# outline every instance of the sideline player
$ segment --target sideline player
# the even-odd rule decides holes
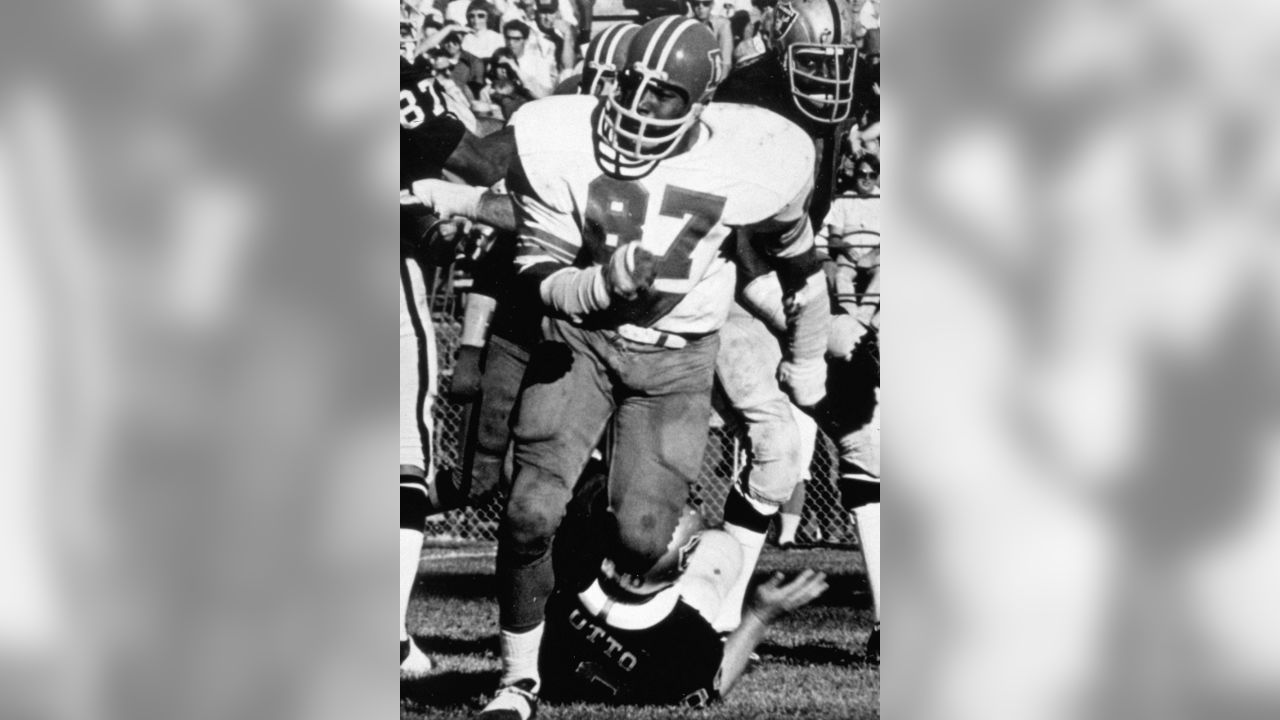
[[[400,377],[400,590],[399,603],[401,677],[416,678],[430,671],[432,663],[407,632],[406,615],[420,560],[429,497],[435,475],[431,454],[432,406],[436,393],[436,345],[427,300],[425,259],[420,245],[425,229],[436,218],[412,198],[408,188],[417,180],[440,177],[445,169],[472,182],[494,182],[501,173],[490,158],[510,143],[498,133],[482,141],[469,133],[455,117],[445,113],[426,60],[416,55],[414,38],[401,37],[400,113],[401,144]]]
[[[602,101],[584,97],[549,98],[526,106],[513,119],[518,157],[507,178],[519,218],[521,280],[551,315],[526,375],[515,425],[515,480],[501,528],[498,561],[504,687],[479,717],[527,719],[536,712],[540,678],[537,665],[546,601],[554,585],[550,548],[574,484],[610,424],[609,531],[601,538],[621,578],[641,578],[666,550],[705,450],[718,336],[736,292],[734,263],[753,262],[776,268],[790,303],[781,378],[801,401],[813,405],[825,390],[825,350],[830,311],[806,209],[812,191],[813,143],[796,126],[773,114],[745,106],[706,106],[717,82],[716,42],[698,22],[674,16],[647,22],[631,43],[617,94]]]

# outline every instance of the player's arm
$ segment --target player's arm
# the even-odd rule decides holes
[[[738,263],[746,276],[742,295],[755,305],[777,304],[776,298],[764,297],[764,290],[772,290],[765,275],[750,276],[767,267],[775,273],[781,290],[781,301],[785,323],[784,360],[779,369],[779,380],[795,404],[801,407],[814,407],[825,394],[826,367],[824,359],[830,327],[831,315],[822,260],[815,247],[813,232],[807,210],[813,187],[811,177],[807,177],[800,190],[782,210],[763,222],[739,230]]]
[[[769,626],[783,616],[811,602],[825,592],[828,587],[825,574],[807,569],[784,585],[782,573],[776,574],[757,589],[739,627],[726,638],[723,658],[717,677],[717,691],[722,698],[726,696],[741,677],[749,662],[752,651],[763,640]]]
[[[496,189],[461,184],[438,179],[425,179],[412,184],[412,195],[416,200],[443,217],[462,217],[492,227],[496,230],[507,232],[516,232],[516,216],[514,202],[509,194]]]
[[[464,132],[459,142],[444,163],[444,168],[460,178],[469,185],[487,187],[496,183],[504,177],[515,152],[514,131],[509,127],[482,138],[469,132]]]
[[[516,257],[517,271],[526,296],[532,295],[552,314],[575,320],[609,309],[614,299],[633,299],[651,286],[656,274],[656,259],[634,241],[619,247],[606,264],[581,267],[575,264],[583,244],[581,232],[571,212],[572,202],[561,182],[546,183],[547,187],[534,188],[518,155],[508,175],[507,184],[514,205],[519,243]]]

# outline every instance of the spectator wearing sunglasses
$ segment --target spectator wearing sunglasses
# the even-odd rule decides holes
[[[471,31],[463,40],[462,49],[481,60],[488,60],[496,50],[505,46],[502,34],[490,29],[490,23],[494,13],[490,5],[483,0],[471,0],[466,11],[466,20],[467,26]]]
[[[712,15],[712,8],[714,0],[687,0],[690,9],[689,16],[708,27],[716,38],[721,50],[719,79],[723,80],[729,73],[732,68],[735,42],[730,22],[724,17]]]

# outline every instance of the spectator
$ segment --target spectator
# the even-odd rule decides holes
[[[467,90],[455,83],[451,76],[454,61],[443,47],[433,47],[426,52],[434,73],[433,84],[437,96],[444,99],[445,111],[456,116],[469,132],[476,133],[478,129],[477,119],[471,109],[472,98]]]
[[[535,26],[539,3],[544,2],[555,7],[555,11],[565,23],[574,28],[578,27],[578,16],[574,0],[515,0],[501,16],[503,25],[512,20],[521,20],[531,27]]]
[[[464,42],[463,36],[471,34],[460,30],[454,30],[447,33],[440,43],[440,47],[445,51],[452,64],[450,71],[450,77],[460,89],[465,90],[472,99],[484,84],[484,62],[463,48]]]
[[[456,22],[460,24],[465,24],[476,0],[450,0],[445,10],[445,17],[450,22]],[[480,4],[484,5],[489,18],[493,18],[496,25],[496,18],[501,16],[508,6],[507,0],[493,0],[492,4],[485,0],[480,0]],[[489,29],[495,29],[492,24]]]
[[[855,96],[854,117],[857,122],[856,138],[859,144],[858,150],[859,154],[864,153],[880,157],[880,55],[864,55],[859,55],[859,62],[855,83]]]
[[[723,17],[716,17],[711,14],[713,0],[688,0],[689,16],[707,26],[712,32],[719,44],[721,52],[720,63],[720,79],[727,77],[733,65],[735,43],[729,21]]]
[[[505,121],[522,105],[534,99],[519,77],[516,59],[510,50],[503,48],[495,52],[490,62],[485,86],[481,91],[476,106],[478,114],[487,118]]]
[[[547,59],[554,63],[558,73],[562,73],[573,68],[576,61],[576,48],[574,42],[576,33],[572,27],[560,17],[557,0],[537,0],[536,5],[535,27],[539,36],[537,40],[540,53]]]
[[[503,47],[503,41],[501,33],[494,31],[490,26],[493,15],[491,7],[485,0],[471,0],[467,7],[465,21],[470,32],[463,40],[462,49],[482,61],[487,61],[496,49]]]
[[[554,62],[547,59],[535,48],[531,48],[529,40],[531,32],[530,26],[520,20],[513,20],[503,25],[503,32],[506,48],[510,50],[516,61],[518,77],[534,98],[541,98],[551,94],[555,86],[557,78]]]
[[[880,51],[880,30],[881,26],[879,0],[865,0],[857,14],[857,27],[856,34],[865,53],[879,55]]]
[[[764,43],[763,35],[756,32],[756,27],[752,20],[749,12],[745,10],[738,10],[729,21],[735,44],[733,55],[733,67],[740,67],[763,57],[767,49]]]

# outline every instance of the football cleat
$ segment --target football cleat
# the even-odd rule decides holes
[[[425,654],[415,641],[410,639],[400,641],[400,676],[402,680],[414,680],[422,678],[429,674],[435,669],[435,665],[431,658]]]
[[[500,689],[491,702],[476,716],[476,720],[533,720],[537,714],[539,699],[535,691],[536,683],[533,679],[523,679]]]

